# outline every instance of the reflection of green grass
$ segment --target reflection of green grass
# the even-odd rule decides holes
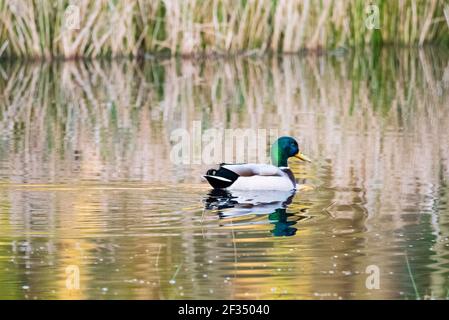
[[[373,51],[367,49],[352,54],[352,63],[350,71],[352,83],[352,96],[351,103],[349,107],[351,115],[354,111],[355,105],[362,93],[367,91],[369,97],[375,111],[385,116],[388,115],[395,102],[400,113],[408,113],[413,103],[414,96],[413,92],[417,84],[423,87],[427,87],[426,79],[414,79],[415,72],[426,67],[420,59],[417,51],[403,50],[391,51],[393,50],[380,50],[378,48]],[[437,50],[429,50],[435,70],[444,70],[444,63],[439,59]],[[443,72],[439,71],[436,80],[443,78]]]
[[[418,300],[420,299],[420,295],[416,285],[412,271],[410,265],[408,258],[407,253],[405,253],[405,257],[407,269],[409,275],[414,289],[415,294],[415,298]]]
[[[21,289],[20,282],[21,284],[20,277],[23,271],[16,267],[6,258],[10,257],[10,253],[7,249],[4,244],[8,243],[11,240],[8,238],[4,240],[0,238],[0,242],[4,243],[0,247],[0,258],[1,256],[0,263],[0,299],[22,299]]]
[[[123,131],[121,120],[128,117],[132,130],[137,130],[141,124],[143,106],[153,109],[163,101],[187,108],[209,108],[223,111],[225,125],[229,126],[235,113],[242,119],[261,94],[260,90],[268,90],[264,99],[271,99],[276,104],[284,99],[275,90],[279,75],[277,71],[261,73],[258,65],[248,60],[234,70],[235,74],[232,79],[219,72],[205,85],[189,85],[172,92],[171,86],[174,82],[173,76],[179,77],[182,73],[180,62],[176,62],[176,75],[167,71],[169,64],[128,62],[126,67],[122,64],[111,74],[107,67],[97,64],[95,68],[89,63],[76,64],[71,67],[61,64],[46,64],[20,67],[16,64],[7,64],[2,67],[10,82],[0,77],[0,93],[8,98],[0,103],[0,117],[5,127],[11,120],[14,138],[13,151],[18,152],[24,148],[27,134],[32,135],[38,132],[45,135],[45,150],[56,150],[62,158],[74,134],[80,129],[77,123],[82,123],[83,131],[97,129],[100,141],[100,150],[103,160],[109,157],[112,144]],[[367,96],[373,111],[388,119],[392,107],[396,104],[401,126],[416,107],[416,99],[420,99],[422,92],[416,92],[416,88],[427,88],[427,82],[421,69],[425,67],[417,51],[400,50],[396,51],[375,49],[375,53],[367,49],[354,51],[348,63],[342,63],[335,57],[327,58],[335,73],[349,74],[350,87],[349,114],[365,109],[361,97]],[[445,60],[429,50],[434,68],[425,73],[434,75],[436,82],[443,77]],[[304,79],[309,90],[319,92],[318,85],[311,76]],[[197,65],[198,73],[205,79],[209,78],[204,63]],[[61,82],[62,70],[71,68],[71,75]],[[93,78],[98,78],[105,86],[99,86],[99,80],[93,81],[89,78],[89,72],[93,72]],[[208,128],[208,118],[204,117],[204,122]],[[4,118],[9,115],[9,120]]]
[[[20,285],[20,276],[21,270],[18,269],[15,264],[10,261],[11,253],[10,248],[8,245],[13,237],[11,235],[11,229],[7,219],[0,218],[0,229],[2,236],[0,240],[0,299],[21,299]],[[11,206],[8,200],[0,198],[0,217],[4,217],[9,215],[10,208]]]

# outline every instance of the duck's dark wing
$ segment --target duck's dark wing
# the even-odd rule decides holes
[[[217,170],[213,169],[208,170],[204,176],[212,187],[215,189],[222,189],[226,188],[230,186],[238,179],[239,175],[231,170],[228,169],[222,166]]]

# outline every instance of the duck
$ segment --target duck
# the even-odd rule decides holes
[[[297,141],[293,137],[287,136],[282,136],[275,141],[271,147],[271,164],[246,163],[240,164],[231,164],[221,163],[218,169],[209,169],[204,176],[203,176],[214,189],[253,191],[266,190],[277,191],[296,191],[298,188],[294,174],[288,165],[288,159],[293,157],[306,162],[312,162],[309,157],[300,152]]]

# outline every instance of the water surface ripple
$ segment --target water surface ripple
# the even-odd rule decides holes
[[[448,294],[449,258],[449,209],[448,204],[449,132],[448,83],[449,53],[434,49],[419,51],[382,51],[379,56],[365,55],[243,58],[205,61],[103,61],[0,65],[0,288],[0,298],[46,299],[51,298],[196,299],[373,299],[447,298]],[[175,164],[169,159],[174,142],[169,139],[174,129],[192,130],[192,121],[201,121],[202,128],[277,128],[279,133],[297,136],[304,152],[314,159],[312,165],[290,162],[298,181],[308,187],[294,194],[229,194],[212,191],[201,177],[210,164]],[[69,290],[66,285],[68,265],[80,269],[80,290]],[[366,268],[373,265],[380,270],[380,289],[368,289]]]

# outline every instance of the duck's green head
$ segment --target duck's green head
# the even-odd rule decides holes
[[[295,157],[301,160],[311,162],[311,161],[308,157],[301,153],[300,153],[297,141],[293,138],[288,136],[285,136],[278,138],[271,148],[271,156],[272,164],[281,167],[288,167],[288,158]]]

